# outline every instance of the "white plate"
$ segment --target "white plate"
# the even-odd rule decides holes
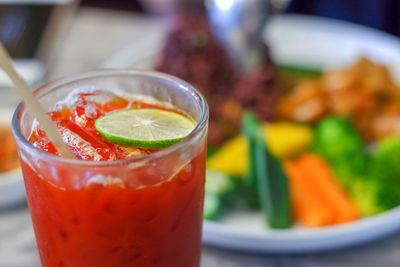
[[[364,56],[389,66],[392,72],[399,78],[400,60],[400,40],[394,37],[375,30],[354,24],[316,17],[296,15],[281,15],[270,22],[265,31],[265,38],[269,44],[272,56],[276,62],[287,64],[298,64],[313,67],[330,68],[343,67],[357,60],[360,56]],[[315,229],[309,229],[296,226],[287,230],[271,230],[264,227],[259,213],[243,212],[232,212],[219,221],[204,221],[203,242],[207,244],[230,249],[255,252],[278,253],[301,253],[321,251],[346,247],[374,240],[400,230],[400,207],[374,217],[366,218],[351,223]],[[161,46],[162,34],[158,33],[133,43],[108,59],[101,67],[120,68],[133,67],[150,69],[153,65],[157,54]]]
[[[6,172],[0,173],[0,209],[22,202],[25,198],[25,190],[21,171],[18,167],[18,169]],[[11,108],[1,107],[0,110],[0,125],[5,123],[10,125],[12,116],[14,111],[15,110]]]

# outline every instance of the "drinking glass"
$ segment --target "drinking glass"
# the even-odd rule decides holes
[[[85,90],[96,89],[112,91],[116,90],[140,97],[149,96],[168,103],[183,111],[196,121],[196,126],[192,133],[176,144],[152,154],[136,158],[112,161],[89,161],[65,158],[45,152],[31,144],[28,139],[34,123],[33,115],[21,103],[16,110],[11,124],[18,148],[30,211],[41,261],[44,267],[63,266],[86,267],[113,266],[199,266],[201,247],[201,236],[208,114],[208,106],[202,95],[191,85],[177,78],[162,73],[134,70],[97,70],[60,79],[49,83],[33,92],[47,111],[53,108],[56,102],[64,99],[73,90],[80,88]]]

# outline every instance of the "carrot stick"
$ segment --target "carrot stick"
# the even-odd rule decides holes
[[[307,177],[307,182],[311,184],[317,191],[316,193],[320,194],[327,206],[333,209],[335,213],[334,219],[334,223],[342,223],[356,220],[360,215],[358,210],[352,202],[347,194],[335,178],[328,165],[324,159],[316,155],[310,154],[305,154],[298,160],[300,168],[305,177]]]
[[[295,219],[306,226],[313,227],[317,227],[332,224],[334,219],[334,211],[324,205],[325,201],[321,199],[319,194],[315,194],[316,190],[311,184],[307,182],[307,177],[302,171],[297,161],[284,162],[285,170],[288,176],[290,185],[290,190],[293,214]]]

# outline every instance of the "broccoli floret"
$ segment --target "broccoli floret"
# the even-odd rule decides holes
[[[369,165],[368,174],[371,180],[375,180],[380,185],[380,189],[377,194],[377,197],[380,205],[385,209],[389,209],[394,207],[400,205],[400,136],[390,136],[392,137],[387,137],[381,140],[377,143],[376,148],[372,156],[371,164]]]
[[[368,162],[365,167],[365,171],[362,177],[357,177],[351,185],[350,193],[354,201],[359,207],[364,215],[373,215],[395,207],[400,205],[400,137],[386,137],[378,142]]]
[[[332,116],[324,119],[316,125],[312,147],[312,151],[322,156],[329,161],[337,178],[360,209],[363,215],[373,215],[400,205],[400,136],[394,137],[388,137],[378,141],[375,148],[370,155],[366,151],[361,137],[353,127],[348,119]]]
[[[322,156],[329,161],[332,166],[337,177],[343,186],[348,190],[350,190],[356,176],[360,177],[364,176],[365,168],[367,161],[367,156],[364,150],[364,145],[360,136],[353,127],[348,119],[333,116],[329,116],[316,125],[311,150],[316,153]]]
[[[358,179],[354,179],[354,182],[351,187],[350,194],[351,192],[351,197],[354,202],[360,210],[364,216],[369,216],[377,214],[386,210],[386,208],[381,205],[380,200],[380,194],[382,191],[381,185],[376,180],[370,179],[365,179],[365,177],[361,177]]]
[[[348,119],[334,116],[328,116],[316,125],[312,144],[311,148],[313,152],[322,155],[329,160],[335,160],[341,158],[345,155],[350,154],[357,154],[355,153],[363,154],[364,148],[363,142],[360,136],[353,127]]]
[[[380,172],[384,174],[386,178],[393,179],[396,181],[400,182],[400,176],[399,178],[400,170],[400,136],[390,136],[381,140],[377,143],[375,152],[373,156],[373,163],[375,168]]]
[[[333,116],[329,116],[316,125],[312,146],[312,150],[316,153],[321,155],[329,161],[337,178],[347,191],[352,199],[359,208],[362,214],[366,216],[376,214],[388,209],[388,205],[383,203],[387,198],[384,197],[385,191],[381,181],[372,175],[373,169],[376,169],[372,163],[374,160],[366,153],[364,144],[362,138],[354,128],[348,119]]]
[[[344,186],[347,191],[350,191],[353,185],[355,180],[362,180],[366,179],[366,167],[368,164],[369,159],[365,153],[358,151],[349,151],[341,156],[334,159],[330,159],[326,158],[330,163],[339,182]]]

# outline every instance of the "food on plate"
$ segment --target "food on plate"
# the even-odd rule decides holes
[[[314,68],[308,66],[304,66],[285,64],[278,64],[278,79],[277,83],[279,89],[285,92],[292,90],[298,83],[304,81],[305,79],[316,78],[320,77],[324,73],[320,69]]]
[[[269,150],[273,156],[284,159],[296,157],[307,149],[311,142],[313,133],[311,127],[294,122],[275,122],[271,123],[263,123],[262,129],[265,142],[268,143]],[[223,172],[235,177],[241,177],[247,172],[249,163],[248,158],[248,146],[246,140],[242,135],[238,135],[222,144],[218,150],[214,154],[210,156],[207,162],[207,166],[214,170]]]
[[[400,179],[400,166],[398,160],[400,156],[400,136],[392,136],[384,137],[368,148],[362,142],[360,136],[352,126],[348,119],[335,117],[328,117],[319,123],[316,127],[315,137],[312,147],[313,151],[325,157],[330,163],[338,179],[347,190],[351,197],[359,207],[363,215],[373,215],[400,205],[400,197],[399,193]]]
[[[246,73],[241,73],[230,60],[223,49],[216,41],[213,36],[205,14],[187,11],[175,15],[175,20],[168,34],[157,63],[156,69],[179,77],[191,83],[205,95],[210,107],[209,140],[210,145],[217,146],[240,132],[240,119],[244,109],[249,110],[256,114],[260,119],[269,120],[273,118],[273,109],[280,92],[275,84],[276,76],[276,68],[266,52],[265,64],[261,69]]]
[[[289,187],[287,177],[279,161],[268,151],[263,134],[261,124],[251,113],[245,113],[243,119],[243,125],[242,130],[249,147],[249,169],[246,177],[246,181],[257,194],[259,203],[266,222],[272,228],[278,229],[290,227],[292,221],[289,196]]]
[[[314,137],[312,142],[311,149],[313,152],[322,156],[329,161],[337,175],[338,178],[346,189],[351,189],[351,188],[356,176],[364,176],[365,168],[367,164],[367,155],[365,151],[365,146],[360,135],[352,125],[349,119],[333,116],[327,116],[315,126]]]
[[[317,227],[348,222],[383,212],[400,205],[400,195],[397,190],[400,186],[400,170],[395,159],[400,158],[396,143],[400,135],[400,87],[395,83],[386,67],[364,58],[347,68],[322,72],[316,69],[289,65],[275,66],[267,55],[264,68],[248,73],[240,73],[213,37],[203,14],[180,13],[176,18],[180,23],[175,23],[168,35],[157,65],[157,69],[177,76],[192,83],[205,94],[210,106],[209,150],[210,154],[207,161],[207,185],[220,185],[220,190],[206,185],[205,208],[205,218],[209,220],[217,218],[226,211],[238,209],[256,209],[264,214],[266,224],[273,228],[289,228],[292,220],[309,227]],[[246,112],[251,112],[256,118],[251,116]],[[241,124],[244,130],[240,133]]]
[[[19,166],[19,162],[17,150],[15,142],[9,125],[0,125],[0,172],[4,172],[9,171],[15,169]]]
[[[380,208],[376,204],[374,193],[377,189],[375,182],[371,183],[372,180],[368,179],[369,157],[364,144],[360,135],[352,125],[350,120],[342,117],[328,116],[319,122],[315,127],[314,137],[311,148],[313,152],[322,156],[329,162],[337,178],[350,195],[353,200],[359,207],[363,215],[371,215],[384,210]]]
[[[364,183],[359,184],[360,188],[356,188],[359,199],[365,201],[362,203],[365,211],[372,214],[390,209],[400,205],[400,197],[399,193],[400,183],[400,136],[388,136],[378,141],[375,149],[371,156],[370,160],[367,167],[367,175]]]
[[[206,218],[211,220],[228,209],[232,210],[240,208],[258,209],[267,215],[269,226],[273,228],[289,227],[287,218],[281,214],[273,214],[277,209],[283,212],[292,211],[290,215],[294,221],[309,227],[317,227],[353,221],[363,217],[380,213],[400,205],[400,196],[399,192],[400,184],[400,135],[388,136],[377,141],[375,145],[369,145],[365,143],[350,119],[331,115],[325,117],[313,127],[313,132],[310,146],[306,146],[293,157],[275,157],[270,149],[268,134],[269,129],[274,130],[269,124],[263,128],[249,119],[243,118],[245,135],[238,136],[228,141],[208,159],[207,167],[213,171],[217,171],[225,180],[224,184],[230,184],[228,195],[234,193],[236,199],[231,198],[219,199],[218,211]],[[213,183],[214,175],[207,175],[206,179],[207,183]],[[288,197],[285,188],[285,176],[289,181],[287,189]],[[291,204],[289,208],[284,205],[289,198]],[[281,222],[286,218],[286,224]]]
[[[265,216],[266,223],[273,228],[290,227],[292,219],[306,226],[315,227],[348,222],[385,211],[400,204],[396,188],[400,188],[400,184],[389,189],[388,183],[397,185],[398,180],[394,161],[380,160],[382,147],[400,157],[400,152],[388,145],[378,145],[385,140],[400,132],[400,88],[393,81],[387,68],[364,58],[347,68],[322,73],[317,69],[286,66],[276,67],[268,57],[262,69],[249,73],[240,73],[231,62],[223,50],[214,39],[203,14],[181,13],[176,18],[181,23],[176,23],[170,32],[159,59],[157,69],[180,77],[192,83],[204,93],[209,101],[211,109],[209,139],[211,154],[207,161],[207,184],[221,184],[221,191],[206,186],[205,219],[213,219],[225,211],[243,207],[260,210]],[[242,119],[248,110],[262,121],[259,127],[256,119],[247,115]],[[389,171],[380,169],[389,164],[393,165]],[[245,134],[238,132],[242,122]],[[376,146],[369,144],[376,141]]]
[[[337,180],[326,161],[322,158],[313,154],[307,153],[301,156],[297,159],[292,161],[286,161],[284,165],[289,178],[293,212],[294,219],[306,226],[314,227],[347,222],[355,220],[359,218],[360,214],[359,210],[350,198],[341,185]]]
[[[227,204],[223,202],[229,202],[230,193],[231,195],[235,189],[237,182],[229,177],[230,176],[222,172],[215,171],[211,169],[206,169],[206,176],[210,178],[206,180],[205,187],[206,188],[204,202],[204,219],[210,219],[218,215],[222,208],[222,205]]]
[[[311,123],[318,121],[326,114],[333,114],[350,118],[352,122],[362,135],[365,140],[369,141],[378,139],[382,137],[400,132],[400,105],[398,105],[400,98],[400,88],[393,80],[388,69],[384,66],[373,62],[365,58],[361,58],[358,62],[346,69],[334,70],[326,72],[319,78],[308,79],[300,83],[291,91],[286,94],[279,102],[276,109],[276,114],[278,118]]]
[[[263,130],[266,141],[269,149],[273,155],[279,158],[284,159],[293,158],[299,155],[305,151],[309,146],[313,137],[313,133],[312,129],[309,125],[293,122],[281,122],[277,121],[272,123],[265,123],[263,126]]]
[[[227,141],[219,147],[219,149],[209,157],[207,161],[207,165],[210,169],[221,172],[225,173],[234,177],[243,177],[247,171],[249,163],[248,153],[248,146],[245,139],[241,134]]]
[[[238,198],[244,198],[239,194],[246,194],[255,196],[256,205],[251,197],[247,198],[254,204],[244,201],[239,202],[244,205],[261,208],[266,217],[271,228],[286,228],[290,226],[291,216],[298,222],[310,227],[315,227],[346,222],[356,220],[360,215],[360,211],[346,191],[344,186],[337,180],[328,164],[323,158],[307,153],[308,146],[312,139],[320,139],[320,137],[312,137],[311,129],[306,126],[295,123],[291,124],[286,122],[271,123],[261,126],[254,117],[249,118],[244,117],[243,122],[245,135],[236,137],[225,144],[213,155],[208,160],[207,166],[211,170],[217,170],[225,174],[225,180],[233,180],[229,191],[235,191],[234,186],[248,188],[237,193]],[[282,136],[282,143],[292,136],[296,136],[294,129],[298,129],[298,137],[292,139],[301,141],[292,144],[294,148],[302,147],[302,150],[296,149],[298,157],[283,157],[279,158],[269,152],[271,132],[278,131],[274,134]],[[223,200],[219,199],[218,211],[224,210],[224,206],[234,206],[234,201],[228,204]],[[213,183],[214,176],[208,174],[206,179],[207,183]],[[292,135],[279,132],[284,129],[290,130]],[[261,134],[256,139],[254,134]],[[208,215],[207,220],[214,217]],[[240,177],[239,181],[236,177]],[[274,214],[279,210],[278,214]]]
[[[314,134],[311,147],[311,150],[322,155],[330,161],[341,160],[344,158],[349,158],[349,154],[353,159],[355,155],[363,155],[364,145],[362,138],[352,125],[349,119],[335,116],[327,116],[317,124],[314,126]]]

